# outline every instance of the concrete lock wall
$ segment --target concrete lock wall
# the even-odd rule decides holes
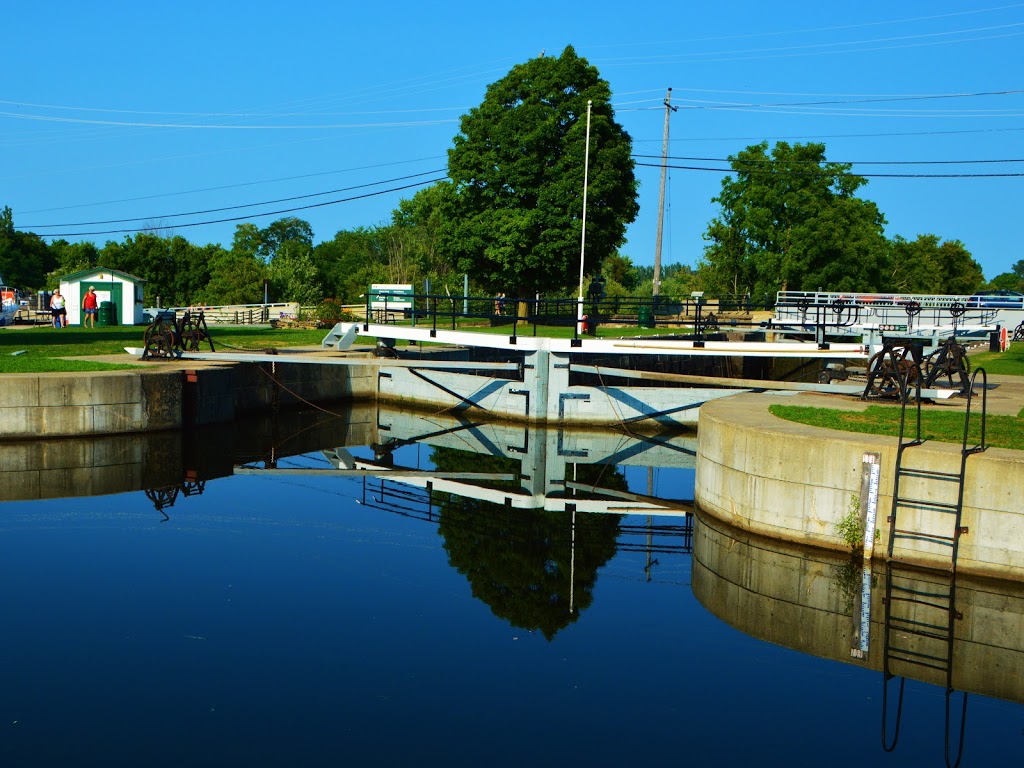
[[[360,400],[374,397],[376,386],[375,371],[367,367],[259,363],[255,364],[236,364],[187,370],[184,379],[184,423],[197,425],[227,423],[239,416],[262,412],[276,406],[289,407],[305,403],[338,400]]]
[[[707,403],[701,408],[695,495],[699,507],[734,527],[775,538],[849,552],[851,546],[838,534],[838,523],[859,500],[864,452],[881,454],[875,556],[886,556],[897,444],[897,439],[820,429],[785,421],[768,414],[769,395],[740,395]],[[961,572],[1024,581],[1024,452],[993,448],[968,458],[961,525],[969,529],[960,539],[957,569]],[[960,446],[928,442],[904,453],[904,466],[959,472]],[[930,567],[948,568],[951,562],[950,547],[897,538],[893,558]],[[953,534],[952,515],[900,508],[897,528]],[[956,483],[904,479],[900,496],[956,503]]]
[[[77,374],[53,373],[0,375],[0,438],[15,438],[92,434],[109,434],[177,428],[181,423],[181,373],[177,370],[157,372],[110,371]]]
[[[177,367],[73,374],[55,373],[0,375],[0,440],[134,433],[180,428],[184,424],[210,424],[230,422],[240,415],[307,402],[374,398],[376,386],[375,370],[357,367],[267,364],[215,365],[184,371]]]

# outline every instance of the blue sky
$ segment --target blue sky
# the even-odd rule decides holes
[[[872,177],[860,195],[876,202],[888,220],[887,233],[912,239],[923,232],[963,241],[991,278],[1024,257],[1018,226],[1024,167],[1024,3],[956,1],[840,4],[812,2],[678,4],[663,2],[565,4],[528,0],[514,4],[269,2],[14,3],[4,10],[5,44],[0,50],[0,204],[13,208],[16,226],[42,235],[98,232],[158,225],[197,242],[230,244],[236,222],[184,225],[242,216],[262,227],[285,214],[307,219],[320,242],[345,229],[385,222],[407,189],[283,214],[255,215],[379,192],[441,176],[459,116],[482,100],[486,87],[522,61],[572,45],[610,81],[619,120],[633,137],[635,155],[660,155],[666,87],[673,87],[670,155],[679,158],[670,174],[662,261],[696,265],[722,177],[719,160],[761,140],[823,141],[830,161],[854,162],[854,171]],[[641,212],[622,251],[638,264],[653,264],[660,169],[639,166]],[[1019,174],[1000,177],[896,178],[882,174]],[[125,236],[111,233],[68,237],[103,242]]]

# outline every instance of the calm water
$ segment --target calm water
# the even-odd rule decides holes
[[[897,748],[882,750],[882,674],[878,665],[850,660],[847,633],[855,622],[849,565],[836,558],[751,540],[683,513],[693,488],[693,435],[632,441],[620,435],[556,434],[360,410],[339,421],[306,415],[187,437],[167,435],[128,445],[96,444],[88,456],[107,456],[106,469],[51,467],[39,477],[44,495],[66,486],[123,493],[0,503],[3,632],[0,636],[0,766],[447,765],[944,765],[945,687],[908,679]],[[1020,653],[1011,649],[994,657],[1004,699],[972,692],[968,704],[962,765],[1019,765],[1024,739]],[[1004,607],[1019,604],[1020,592],[985,585],[974,590]],[[444,476],[381,480],[386,465],[393,472],[438,468]],[[1020,628],[1019,614],[996,612],[988,620]],[[962,694],[954,698],[953,756]],[[881,632],[873,628],[872,657],[880,658]],[[250,471],[225,477],[237,463]]]

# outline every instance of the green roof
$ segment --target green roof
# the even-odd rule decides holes
[[[61,281],[73,281],[90,275],[102,273],[109,273],[137,283],[143,283],[148,282],[144,279],[119,270],[98,266],[89,269],[78,271],[62,277]]]

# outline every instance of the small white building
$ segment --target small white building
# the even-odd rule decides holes
[[[68,325],[81,325],[84,316],[82,312],[82,300],[91,285],[94,289],[101,309],[97,317],[97,326],[103,322],[105,305],[114,304],[113,316],[117,325],[136,325],[144,323],[143,306],[143,288],[146,281],[140,278],[120,271],[99,266],[70,274],[60,279],[60,289],[66,303]]]

